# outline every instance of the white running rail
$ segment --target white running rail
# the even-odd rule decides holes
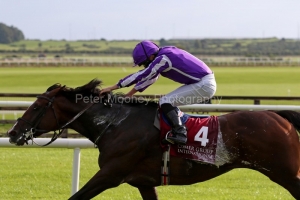
[[[94,144],[90,141],[87,139],[69,139],[59,138],[54,142],[51,144],[47,146],[43,147],[37,146],[39,145],[32,144],[21,146],[16,146],[10,143],[9,142],[9,138],[0,138],[0,148],[52,148],[69,148],[74,149],[73,161],[72,178],[71,195],[75,194],[78,191],[79,185],[80,161],[80,149],[83,148],[94,148]],[[50,141],[50,138],[35,138],[34,141],[40,145],[45,144]]]

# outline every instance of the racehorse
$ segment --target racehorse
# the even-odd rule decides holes
[[[86,137],[96,145],[100,152],[98,162],[100,169],[81,189],[70,198],[71,200],[80,199],[91,199],[107,189],[116,187],[123,183],[127,183],[139,189],[142,198],[152,200],[158,199],[155,187],[161,185],[161,166],[163,151],[160,144],[160,131],[152,124],[158,108],[158,104],[151,101],[141,101],[136,98],[132,98],[127,102],[125,97],[115,94],[109,98],[109,94],[99,96],[101,80],[95,79],[80,87],[72,88],[56,84],[48,88],[46,92],[40,95],[8,132],[11,144],[24,145],[28,141],[46,132],[58,130],[59,134],[54,134],[51,143],[57,138],[64,128],[71,128]],[[224,149],[227,153],[228,160],[220,166],[198,162],[191,160],[175,157],[170,157],[170,185],[187,185],[208,180],[225,173],[235,168],[247,168],[255,170],[267,176],[272,181],[282,186],[296,199],[300,199],[300,152],[299,137],[297,133],[300,129],[300,114],[294,111],[240,111],[218,116],[219,127],[224,143]]]

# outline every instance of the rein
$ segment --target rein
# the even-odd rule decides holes
[[[37,96],[37,98],[41,98],[45,99],[49,101],[47,106],[43,108],[43,110],[38,114],[37,119],[35,123],[32,123],[22,118],[17,119],[25,122],[31,126],[30,130],[25,129],[25,133],[22,135],[26,138],[28,138],[29,137],[32,141],[32,142],[39,146],[47,146],[54,142],[63,132],[67,126],[73,122],[79,117],[87,110],[95,104],[93,103],[91,103],[76,115],[69,121],[67,123],[60,127],[56,112],[55,111],[52,105],[54,101],[55,97],[50,98],[43,96]],[[33,137],[34,139],[33,135],[37,132],[50,132],[47,130],[36,129],[36,128],[40,123],[43,116],[45,115],[46,111],[50,106],[51,106],[57,125],[59,128],[56,130],[54,130],[54,133],[50,141],[47,143],[43,145],[40,145],[35,142],[34,142]],[[25,140],[26,144],[28,144],[26,139]],[[58,129],[58,133],[56,132]]]
[[[120,104],[120,107],[117,114],[115,115],[114,119],[110,121],[106,127],[104,128],[96,139],[94,143],[94,147],[96,148],[99,146],[97,145],[101,138],[107,130],[109,127],[115,120],[119,114],[121,110],[122,106],[122,104]],[[110,103],[108,104],[103,104],[108,107],[112,107],[112,104]]]
[[[86,107],[84,108],[86,109],[84,109],[71,119],[71,120],[61,127],[61,129],[66,129],[64,128],[73,122],[79,117],[87,110],[94,105],[94,102],[90,104]]]

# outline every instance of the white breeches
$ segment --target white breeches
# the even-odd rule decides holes
[[[212,98],[216,91],[216,83],[215,79],[214,74],[209,74],[201,79],[199,82],[193,84],[185,85],[182,86],[171,92],[160,98],[159,102],[159,106],[165,103],[168,103],[174,106],[187,105],[193,104],[202,103]]]

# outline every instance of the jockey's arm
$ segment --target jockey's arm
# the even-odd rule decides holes
[[[137,91],[135,88],[133,88],[126,94],[125,95],[125,96],[130,97],[134,95]]]
[[[115,85],[105,88],[103,88],[100,92],[100,94],[108,92],[112,92],[111,91],[119,88],[119,87],[116,83]]]
[[[115,90],[119,88],[119,87],[117,84],[106,88],[103,88],[100,93],[101,94],[107,92],[111,92],[109,91]],[[137,91],[135,88],[133,88],[126,94],[124,95],[130,97],[134,95]]]

